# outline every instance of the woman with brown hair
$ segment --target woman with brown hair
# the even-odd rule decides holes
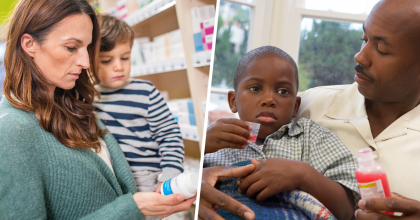
[[[166,216],[189,208],[194,198],[185,201],[182,195],[163,196],[157,193],[136,193],[135,183],[128,164],[115,139],[106,131],[104,126],[94,115],[92,102],[97,93],[93,85],[98,83],[97,74],[97,55],[99,47],[100,33],[95,11],[85,0],[20,0],[11,16],[7,38],[7,45],[4,63],[6,74],[3,91],[5,96],[0,103],[0,219],[141,219],[145,216]]]

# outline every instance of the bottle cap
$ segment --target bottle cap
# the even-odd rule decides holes
[[[361,162],[364,162],[372,160],[377,157],[377,156],[373,154],[371,149],[369,148],[365,148],[360,150],[359,151],[359,156],[360,156],[358,160]]]

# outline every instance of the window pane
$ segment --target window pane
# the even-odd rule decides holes
[[[212,87],[223,88],[233,88],[233,78],[236,66],[242,56],[246,53],[247,49],[248,36],[251,16],[251,7],[225,1],[220,1],[219,13],[216,42],[214,65],[212,80]]]
[[[305,2],[304,7],[308,9],[320,10],[327,11],[331,11],[347,13],[358,14],[369,14],[369,13],[373,7],[380,0],[305,0]]]
[[[361,39],[363,32],[361,23],[355,23],[337,22],[308,18],[303,18],[301,25],[301,34],[298,65],[299,71],[299,92],[316,86],[346,84],[354,83],[354,67],[356,63],[353,56],[359,51],[362,44]]]
[[[219,118],[238,118],[237,114],[232,113],[229,107],[227,96],[227,94],[211,93],[210,96],[210,102],[206,105],[208,105],[207,108],[209,112],[208,114],[209,120],[208,119],[208,124],[210,124]]]

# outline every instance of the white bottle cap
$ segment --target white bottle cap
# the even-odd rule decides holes
[[[371,161],[375,158],[377,157],[377,156],[373,154],[371,149],[369,148],[366,148],[359,150],[359,156],[360,156],[358,160],[361,162],[364,162]]]

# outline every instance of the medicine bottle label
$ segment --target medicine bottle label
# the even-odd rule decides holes
[[[165,195],[169,195],[173,194],[173,192],[171,188],[171,179],[170,179],[166,181],[162,184],[163,186],[162,188],[164,196]]]
[[[383,187],[382,182],[379,178],[379,180],[371,182],[365,183],[358,183],[361,197],[362,199],[375,198],[385,198],[384,188]]]

